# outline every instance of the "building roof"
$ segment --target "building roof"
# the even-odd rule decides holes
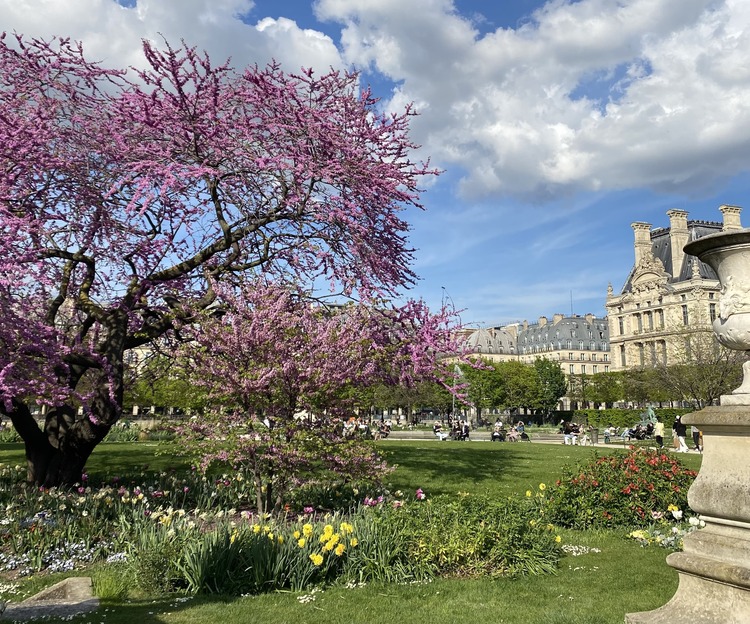
[[[516,343],[514,337],[508,332],[502,329],[494,328],[480,328],[469,335],[466,341],[466,346],[469,351],[474,353],[497,354],[503,353],[508,354],[516,354]]]
[[[669,227],[654,228],[650,233],[652,255],[660,261],[665,270],[670,276],[669,283],[673,284],[686,281],[698,276],[703,279],[719,280],[711,267],[692,256],[687,256],[679,269],[679,274],[675,276],[674,271]],[[719,222],[696,220],[687,220],[689,242],[710,234],[714,234],[722,231],[723,224]],[[632,281],[638,267],[634,264],[623,287],[621,294],[632,292]],[[693,265],[697,265],[697,275],[694,275]]]

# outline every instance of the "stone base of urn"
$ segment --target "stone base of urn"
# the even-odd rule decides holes
[[[750,624],[750,394],[722,396],[722,407],[711,407],[683,416],[683,423],[697,426],[704,434],[704,454],[701,469],[688,494],[689,505],[706,523],[704,528],[695,531],[685,538],[683,552],[669,554],[666,562],[679,573],[679,586],[673,598],[664,606],[653,611],[628,614],[624,617],[627,624]]]

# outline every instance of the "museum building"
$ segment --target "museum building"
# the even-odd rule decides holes
[[[710,234],[742,229],[740,219],[741,207],[722,205],[719,209],[723,217],[722,222],[689,220],[687,211],[675,209],[667,212],[670,222],[669,227],[651,229],[651,223],[633,222],[635,262],[619,294],[615,294],[610,283],[606,300],[611,356],[611,370],[615,371],[644,366],[679,364],[689,359],[691,344],[698,334],[707,335],[711,330],[711,323],[717,317],[720,286],[717,276],[711,268],[694,257],[684,253],[683,248],[689,242]]]

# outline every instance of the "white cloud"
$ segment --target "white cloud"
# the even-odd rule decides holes
[[[551,1],[534,15],[534,19],[516,30],[500,29],[483,36],[445,0],[319,0],[318,15],[344,24],[342,45],[349,62],[374,68],[400,83],[393,102],[415,101],[423,112],[414,125],[416,138],[442,167],[461,167],[466,173],[460,188],[468,198],[507,193],[542,198],[584,190],[605,190],[647,185],[659,189],[697,188],[747,168],[745,155],[750,144],[750,70],[746,56],[750,46],[750,4],[743,0],[632,0],[613,3],[609,0]]]
[[[281,63],[286,71],[297,72],[303,65],[325,73],[330,67],[344,67],[334,41],[319,32],[300,28],[290,19],[263,19],[255,25],[243,22],[253,7],[252,0],[139,0],[130,8],[110,0],[0,0],[0,23],[7,32],[15,31],[29,37],[50,38],[58,35],[82,41],[87,57],[100,59],[110,66],[142,66],[141,39],[160,41],[165,38],[172,46],[178,46],[182,40],[191,45],[208,51],[215,63],[222,62],[231,56],[233,66],[239,68],[256,63],[262,66],[274,59]]]
[[[175,46],[182,39],[209,52],[216,62],[231,56],[236,67],[278,59],[289,72],[310,65],[320,71],[352,64],[382,73],[397,84],[388,105],[397,110],[414,101],[421,114],[413,123],[413,137],[437,165],[463,173],[458,187],[465,198],[477,199],[507,195],[545,200],[578,193],[648,186],[658,190],[691,192],[747,169],[747,154],[750,147],[750,4],[745,0],[552,0],[516,29],[500,28],[482,35],[476,21],[459,15],[452,0],[319,0],[313,6],[319,19],[342,25],[340,42],[316,30],[304,29],[287,17],[269,18],[256,13],[252,0],[139,0],[130,8],[109,0],[0,0],[0,22],[6,30],[47,38],[57,34],[83,40],[88,55],[111,65],[141,65],[140,40],[165,38]]]

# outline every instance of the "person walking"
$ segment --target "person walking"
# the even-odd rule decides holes
[[[702,452],[701,439],[701,432],[696,426],[692,425],[691,428],[691,433],[694,444],[695,451]]]
[[[664,443],[663,439],[664,433],[664,423],[658,420],[654,425],[654,434],[658,449],[662,449],[664,447]]]
[[[677,416],[675,420],[673,425],[673,429],[677,437],[679,446],[677,451],[682,453],[690,451],[689,450],[685,440],[687,431],[686,425],[682,423],[681,416]]]

